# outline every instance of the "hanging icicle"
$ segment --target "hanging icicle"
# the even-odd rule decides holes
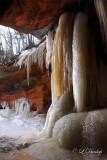
[[[82,111],[87,110],[87,107],[97,108],[98,102],[97,88],[98,78],[98,73],[96,53],[96,47],[95,38],[88,26],[88,20],[87,15],[84,14],[80,12],[81,13],[78,13],[75,19],[74,25],[73,36],[73,42],[72,46],[73,54],[73,71],[72,75],[73,81],[73,93],[75,104],[75,106],[78,112]]]
[[[60,97],[64,92],[64,91],[69,90],[69,92],[72,92],[72,38],[73,26],[75,14],[75,12],[71,12],[73,13],[65,13],[60,17],[59,21],[59,25],[56,32],[55,42],[54,53],[54,63],[53,67],[54,77],[54,83],[55,93],[56,97]]]
[[[23,51],[21,55],[19,57],[19,62],[18,60],[17,65],[19,65],[21,69],[22,64],[23,66],[24,64],[26,68],[27,65],[27,76],[28,86],[29,84],[29,76],[31,69],[31,65],[38,62],[38,66],[42,69],[43,69],[43,64],[45,60],[46,54],[46,42],[45,42],[41,44],[40,45],[38,48],[33,48],[26,51]]]
[[[46,58],[46,68],[49,69],[49,64],[53,63],[52,62],[53,46],[53,29],[51,32],[49,29],[48,34],[48,36],[46,36],[46,51],[47,49]]]
[[[106,59],[107,57],[107,7],[106,9],[107,5],[107,1],[105,0],[94,0],[95,6],[98,16],[100,24],[102,34],[104,47],[106,54]]]
[[[87,90],[88,92],[87,83],[87,71],[88,53],[88,21],[87,16],[82,13],[78,13],[75,19],[74,25],[73,38],[73,46],[72,44],[73,52],[73,92],[75,104],[75,106],[77,109],[77,111],[82,111],[87,105]]]

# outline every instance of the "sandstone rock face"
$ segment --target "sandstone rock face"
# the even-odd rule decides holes
[[[52,0],[41,0],[43,1],[35,0],[18,0],[20,1],[14,0],[1,0],[0,3],[0,24],[3,25],[9,26],[21,32],[27,33],[35,31],[33,34],[35,34],[37,38],[38,37],[45,35],[50,28],[55,24],[57,23],[59,18],[62,13],[71,8],[73,8],[75,3],[78,2],[78,7],[79,5],[79,4],[78,0],[60,0],[56,1]]]
[[[34,110],[38,109],[38,112],[41,113],[46,113],[51,103],[51,77],[49,73],[49,77],[47,71],[44,66],[43,72],[41,71],[39,67],[36,64],[32,66],[32,69],[30,75],[30,84],[28,87],[27,80],[26,70],[24,69],[19,70],[18,68],[13,68],[13,66],[8,66],[6,69],[2,69],[2,66],[1,69],[3,71],[0,71],[0,102],[7,101],[10,105],[11,108],[11,101],[19,99],[23,97],[26,98],[31,102],[32,102],[31,110]]]

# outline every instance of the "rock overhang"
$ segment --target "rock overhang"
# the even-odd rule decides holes
[[[60,16],[63,12],[77,8],[81,8],[82,4],[85,4],[86,1],[84,0],[44,0],[41,1],[37,0],[29,0],[31,1],[25,0],[1,0],[0,3],[0,24],[3,25],[11,27],[15,29],[20,32],[27,33],[31,33],[34,35],[39,38],[42,37],[47,34],[48,30],[52,28],[56,23],[57,25]]]

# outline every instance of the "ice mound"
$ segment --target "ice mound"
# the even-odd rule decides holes
[[[55,141],[63,148],[70,149],[77,148],[81,148],[82,146],[82,134],[84,121],[86,117],[86,113],[73,113],[69,114],[63,117],[57,121],[54,127],[53,132],[53,136],[52,136]]]
[[[49,115],[48,120],[48,124],[47,129],[49,137],[53,136],[52,135],[52,132],[55,124],[58,119],[59,119],[65,115],[71,112],[73,108],[73,101],[72,97],[67,90],[55,104],[54,106],[49,109],[48,113]]]

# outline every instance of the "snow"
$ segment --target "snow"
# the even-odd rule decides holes
[[[22,51],[21,54],[22,55],[32,54],[35,50],[36,51],[37,48],[33,47],[33,48]]]
[[[25,136],[31,134],[35,134],[41,131],[42,131],[42,129],[44,125],[45,119],[43,115],[41,116],[37,115],[35,119],[35,116],[33,119],[32,115],[31,115],[27,117],[26,116],[24,117],[19,116],[9,117],[5,118],[0,115],[0,136],[9,136],[14,137],[23,136],[23,135]]]
[[[43,129],[45,121],[45,118],[44,114],[40,114],[40,115],[36,112],[38,111],[26,112],[26,114],[20,114],[20,111],[19,114],[15,114],[17,113],[18,113],[18,112],[12,109],[9,109],[9,108],[7,105],[6,108],[0,110],[0,137],[3,136],[7,136],[16,137],[26,135],[39,133]],[[1,103],[4,104],[5,104],[5,102]],[[20,109],[20,106],[19,107]]]
[[[10,159],[14,159],[12,158],[12,154],[16,152],[22,148],[25,148],[27,144],[27,143],[26,139],[21,138],[22,137],[31,136],[39,134],[43,129],[45,121],[45,117],[44,114],[38,114],[37,111],[33,111],[26,114],[20,114],[16,115],[16,111],[12,109],[9,109],[9,108],[7,105],[6,108],[0,110],[0,157],[1,157],[0,159],[8,159],[7,156],[10,156]],[[5,104],[5,102],[2,103]],[[20,140],[20,138],[21,139],[21,143]],[[19,107],[20,109],[20,106]]]

